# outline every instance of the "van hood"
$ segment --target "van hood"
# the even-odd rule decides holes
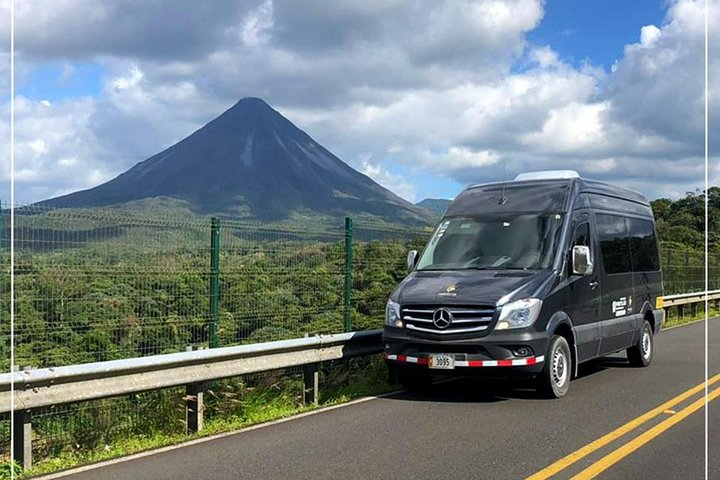
[[[530,271],[514,270],[464,270],[460,271],[414,271],[400,283],[391,298],[402,305],[420,304],[467,305],[496,305],[500,299],[512,293],[511,297],[507,301],[538,295],[537,291],[541,286],[546,287],[552,274],[551,270]]]

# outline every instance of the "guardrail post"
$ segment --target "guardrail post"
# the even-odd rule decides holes
[[[218,328],[219,314],[220,264],[220,220],[214,216],[211,220],[211,258],[210,271],[211,275],[210,282],[210,318],[209,341],[209,348],[218,348]]]
[[[204,385],[201,381],[200,383],[193,383],[186,386],[186,393],[185,397],[186,407],[186,433],[188,434],[201,432],[203,428],[204,404]]]
[[[345,217],[345,283],[344,306],[344,331],[347,332],[351,331],[352,327],[352,316],[351,304],[352,282],[353,256],[353,246],[352,242],[353,238],[353,221],[351,217]]]
[[[304,405],[311,404],[317,404],[319,401],[319,370],[317,362],[303,367],[303,383],[304,387],[303,398]]]
[[[17,410],[13,412],[14,422],[13,436],[14,436],[12,448],[13,450],[13,459],[25,470],[32,468],[32,446],[31,442],[32,436],[31,410]]]

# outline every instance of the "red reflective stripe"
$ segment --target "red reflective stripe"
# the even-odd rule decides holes
[[[458,361],[458,368],[469,367],[501,367],[518,366],[535,365],[540,361],[540,357],[529,357],[524,359],[507,360],[471,360],[464,362]],[[404,355],[393,355],[385,353],[384,355],[385,359],[408,363],[415,363],[418,365],[427,366],[429,363],[429,357],[415,357]]]

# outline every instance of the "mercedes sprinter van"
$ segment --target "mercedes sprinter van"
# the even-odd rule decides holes
[[[483,375],[493,377],[519,376],[533,378],[539,391],[552,398],[565,395],[580,363],[625,350],[631,366],[647,367],[653,358],[654,338],[664,323],[662,280],[655,223],[650,205],[642,194],[605,183],[584,179],[572,171],[522,173],[513,181],[471,186],[456,196],[420,256],[415,250],[408,253],[409,274],[396,288],[388,299],[383,337],[384,353],[392,378],[411,390],[428,386],[436,375]]]

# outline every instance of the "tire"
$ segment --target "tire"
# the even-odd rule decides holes
[[[426,392],[431,389],[433,378],[431,375],[425,375],[398,371],[396,374],[397,383],[407,390],[413,392]]]
[[[537,385],[538,393],[545,398],[560,398],[566,395],[568,391],[573,369],[571,352],[567,340],[561,336],[555,335],[551,338],[545,359],[544,366],[542,371],[537,379]]]
[[[630,365],[634,367],[647,367],[651,363],[654,353],[654,339],[652,327],[646,319],[643,324],[638,342],[627,350],[627,355]]]

